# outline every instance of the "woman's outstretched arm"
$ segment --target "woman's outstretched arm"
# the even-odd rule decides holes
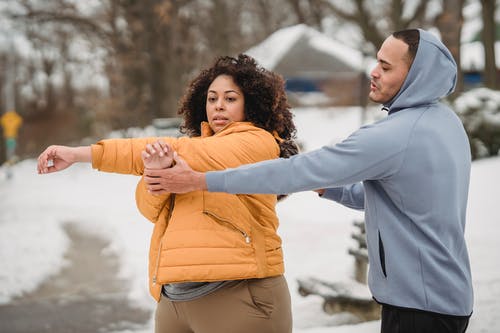
[[[38,160],[37,170],[39,174],[51,173],[63,170],[75,163],[79,162],[90,163],[92,159],[91,148],[90,146],[71,147],[66,146],[52,145],[47,148],[39,155]]]

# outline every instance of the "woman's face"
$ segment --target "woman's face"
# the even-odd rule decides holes
[[[220,75],[214,79],[208,89],[206,104],[206,110],[208,122],[212,130],[216,133],[232,122],[244,121],[245,119],[244,107],[245,103],[244,99],[244,95],[240,88],[235,84],[232,77],[228,75]]]

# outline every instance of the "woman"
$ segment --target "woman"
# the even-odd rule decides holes
[[[150,286],[151,295],[158,301],[155,325],[156,332],[193,332],[198,333],[221,332],[292,332],[290,297],[286,281],[283,276],[284,270],[281,240],[277,233],[278,221],[275,210],[277,197],[273,195],[234,195],[219,193],[196,192],[184,194],[151,195],[141,179],[136,190],[137,205],[142,214],[155,224],[151,240],[149,264]],[[298,152],[293,141],[295,130],[281,77],[258,66],[251,57],[240,55],[236,58],[220,57],[212,67],[202,71],[190,84],[177,112],[185,117],[181,129],[189,137],[104,140],[89,147],[50,146],[40,155],[38,165],[39,173],[60,171],[76,162],[91,162],[94,168],[108,172],[142,175],[145,167],[152,168],[170,167],[174,150],[195,169],[200,171],[219,170],[259,161],[289,156]]]

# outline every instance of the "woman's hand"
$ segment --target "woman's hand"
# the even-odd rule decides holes
[[[151,144],[147,144],[146,148],[142,151],[141,155],[145,168],[152,169],[163,169],[172,167],[173,157],[173,151],[169,145],[161,140],[159,140]]]
[[[37,170],[39,174],[51,173],[63,170],[67,168],[76,162],[91,162],[91,150],[90,146],[78,147],[72,147],[53,145],[47,148],[39,155],[38,159]]]
[[[184,193],[199,190],[206,190],[207,188],[205,177],[205,173],[195,171],[189,167],[187,163],[174,152],[173,153],[173,157],[175,162],[175,166],[165,169],[152,169],[146,168],[144,172],[144,181],[149,192],[153,194],[178,193]]]

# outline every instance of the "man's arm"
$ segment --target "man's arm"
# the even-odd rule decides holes
[[[311,154],[301,154],[288,159],[275,159],[247,165],[222,171],[200,172],[194,171],[184,160],[174,153],[175,166],[171,168],[162,170],[144,169],[144,180],[149,191],[154,194],[171,193],[183,193],[200,190],[207,190],[212,192],[247,193],[285,194],[307,190],[312,190],[323,187],[337,187],[345,184],[337,185],[332,181],[328,180],[328,176],[324,177],[315,175],[314,171],[306,172],[315,164],[323,159],[314,156],[305,156]],[[310,161],[309,166],[298,170],[304,170],[300,180],[296,178],[284,176],[284,174],[291,174],[290,170],[297,169],[292,162],[298,157],[302,157]],[[228,187],[232,176],[236,176],[239,185]]]
[[[361,183],[352,184],[341,187],[331,188],[325,189],[321,196],[323,198],[335,201],[347,207],[358,210],[364,210],[365,200],[363,183],[359,182]]]
[[[149,189],[153,191],[164,191],[176,193],[182,193],[195,190],[207,190],[213,192],[224,192],[236,194],[250,194],[254,193],[271,194],[285,194],[321,188],[329,188],[340,187],[370,179],[382,179],[390,176],[398,171],[404,157],[405,140],[396,140],[382,130],[366,130],[361,129],[339,144],[325,147],[311,152],[299,154],[287,159],[275,159],[216,172],[198,173],[191,170],[184,164],[160,172],[146,171],[145,174],[150,177],[161,177],[159,184]],[[154,179],[144,178],[150,187]]]
[[[221,192],[245,194],[254,193],[277,194],[285,194],[316,189],[341,187],[367,180],[388,179],[398,172],[404,161],[406,148],[410,131],[396,122],[385,119],[377,123],[364,126],[340,143],[323,147],[313,151],[296,155],[286,159],[278,159],[261,162],[219,172],[207,172],[206,177],[207,189],[212,192]]]

